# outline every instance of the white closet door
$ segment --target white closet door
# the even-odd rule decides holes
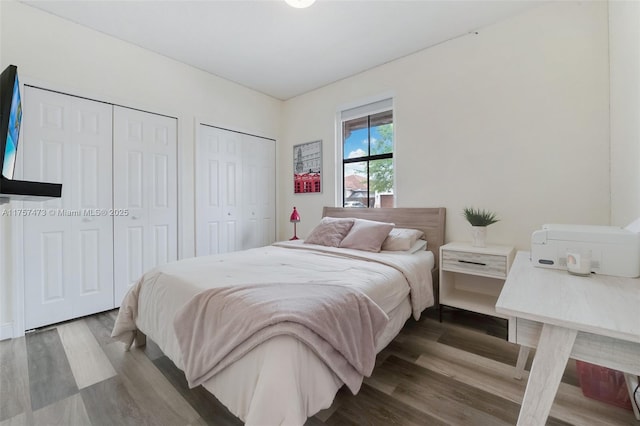
[[[268,245],[275,241],[275,141],[249,135],[243,135],[243,200],[242,245],[242,249],[257,247]]]
[[[242,134],[200,124],[198,130],[196,149],[196,174],[195,178],[196,192],[196,255],[201,256],[235,251],[241,249],[241,213],[240,209],[242,180]]]
[[[23,179],[63,183],[62,198],[41,203],[27,202],[23,207],[39,214],[24,216],[25,327],[29,329],[113,308],[113,238],[113,222],[107,211],[112,207],[111,171],[112,167],[112,109],[110,105],[34,88],[25,87],[23,134],[20,147],[23,160]]]
[[[117,214],[114,218],[114,259],[115,305],[119,306],[128,289],[138,280],[143,273],[154,267],[177,259],[177,119],[122,107],[114,106],[114,171],[113,175],[114,189],[114,209]]]

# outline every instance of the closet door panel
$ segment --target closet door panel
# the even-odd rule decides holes
[[[261,216],[262,226],[261,228],[262,240],[259,245],[269,245],[276,241],[276,208],[275,204],[276,200],[276,142],[273,140],[262,140],[261,149],[262,154],[261,177],[261,187],[259,193],[261,200]]]
[[[275,241],[275,141],[249,135],[243,135],[243,168],[244,172],[243,181],[243,233],[242,237],[243,249],[268,245]]]
[[[59,182],[63,184],[62,198],[39,203],[25,203],[26,208],[39,208],[47,216],[28,216],[24,218],[25,282],[25,325],[29,329],[113,308],[112,231],[112,219],[107,213],[112,206],[111,169],[111,106],[101,103],[30,87],[25,87],[23,135],[21,146],[23,159],[23,179]]]
[[[114,218],[114,306],[119,306],[128,289],[139,279],[146,269],[145,252],[145,238],[149,232],[145,225],[148,219],[147,214],[148,195],[146,191],[144,178],[147,166],[146,146],[143,136],[143,116],[125,108],[114,106],[114,138],[113,142],[114,170],[113,178],[114,188],[114,211],[123,211],[122,215]]]
[[[80,285],[73,293],[74,316],[78,317],[113,308],[113,218],[110,211],[113,205],[112,194],[112,105],[79,98],[72,97],[74,157],[74,198],[75,211],[80,211],[80,217],[72,217],[73,246],[79,248],[80,252],[75,262]]]
[[[30,329],[51,323],[67,320],[73,317],[72,282],[78,280],[73,275],[73,265],[70,261],[74,254],[70,245],[71,235],[71,218],[57,215],[57,211],[73,208],[73,188],[65,185],[72,182],[71,167],[71,98],[48,92],[26,87],[25,92],[22,134],[18,158],[23,160],[22,179],[63,183],[63,192],[61,198],[39,203],[32,202],[24,203],[25,207],[45,211],[47,216],[24,216],[24,244],[25,310],[25,327]]]
[[[261,216],[260,211],[261,207],[260,190],[262,189],[261,174],[261,158],[260,143],[259,139],[248,135],[243,135],[243,189],[242,193],[243,197],[243,224],[241,241],[242,245],[242,249],[246,249],[259,246],[262,240],[261,231]]]
[[[115,256],[114,260],[115,280],[115,305],[119,306],[128,289],[137,281],[144,272],[154,267],[177,259],[177,119],[116,106],[114,112],[114,209],[116,213],[129,213],[116,215],[114,219],[114,232]]]
[[[237,250],[241,248],[240,233],[241,223],[240,210],[242,179],[242,139],[240,134],[233,132],[201,124],[198,128],[196,148],[196,173],[195,177],[196,193],[196,255],[201,256],[228,252]]]

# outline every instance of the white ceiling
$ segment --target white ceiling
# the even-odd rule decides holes
[[[455,1],[434,1],[318,0],[308,9],[294,9],[281,0],[189,1],[87,1],[35,0],[24,3],[185,63],[279,99],[287,99],[497,22],[541,3],[534,1]]]

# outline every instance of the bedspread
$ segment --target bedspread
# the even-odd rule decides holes
[[[313,350],[348,387],[355,395],[359,390],[364,376],[369,376],[374,368],[377,341],[388,321],[387,315],[370,299],[359,291],[339,285],[297,284],[266,284],[226,287],[207,290],[196,295],[178,312],[174,321],[174,327],[183,356],[186,377],[191,388],[201,384],[241,357],[256,346],[277,335],[290,335],[303,342]]]
[[[428,251],[412,255],[360,252],[356,250],[335,249],[296,242],[289,242],[240,252],[182,260],[161,266],[145,273],[126,295],[111,335],[129,344],[138,330],[153,340],[178,368],[185,370],[185,364],[173,323],[180,309],[198,294],[214,288],[276,283],[346,286],[365,294],[391,318],[375,351],[387,344],[413,309],[413,316],[418,318],[422,310],[433,303],[431,272],[434,256]],[[236,415],[248,424],[257,425],[274,424],[299,425],[319,410],[329,406],[336,392],[344,382],[309,346],[288,335],[279,335],[261,343],[202,384]],[[396,331],[389,334],[389,325]]]

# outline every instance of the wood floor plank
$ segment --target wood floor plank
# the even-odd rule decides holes
[[[143,351],[150,360],[155,360],[165,355],[164,354],[157,344],[147,337],[145,346],[138,348]]]
[[[325,425],[325,420],[321,420],[321,419],[315,416],[311,416],[313,417],[308,418],[306,422],[305,421],[304,426],[321,426]]]
[[[89,386],[114,376],[117,374],[115,370],[111,364],[84,320],[79,320],[59,325],[57,329],[73,374],[79,389]]]
[[[416,336],[436,341],[447,329],[448,325],[431,320],[425,315],[419,321],[415,321],[413,318],[408,319],[405,324],[401,334],[396,338],[404,339]]]
[[[355,420],[350,417],[339,412],[333,415],[327,422],[322,424],[334,426],[357,426],[368,425],[363,421]],[[369,423],[370,426],[373,426],[373,424]]]
[[[55,328],[42,331],[37,331],[26,335],[26,344],[28,364],[29,384],[31,399],[31,407],[34,411],[52,403],[68,397],[79,392],[57,330]]]
[[[519,410],[519,405],[513,402],[442,374],[423,368],[396,357],[390,357],[381,368],[390,370],[402,378],[393,395],[411,406],[437,417],[444,422],[451,424],[468,425],[484,424],[505,425],[514,425],[517,419]]]
[[[439,343],[451,346],[472,353],[510,365],[515,367],[519,350],[519,346],[500,338],[481,334],[474,330],[466,329],[462,327],[456,326],[454,327],[449,327],[441,336],[438,340]]]
[[[189,426],[207,426],[207,422],[203,419],[200,417],[188,425]]]
[[[632,411],[610,405],[584,396],[580,388],[561,382],[553,404],[550,415],[567,423],[578,426],[596,426],[605,425],[609,426],[638,425],[638,421],[634,421]]]
[[[212,395],[202,387],[189,390],[184,375],[149,339],[146,346],[127,352],[110,337],[117,310],[80,319],[83,325],[62,325],[30,334],[25,338],[0,342],[0,386],[2,390],[0,401],[0,426],[53,424],[110,425],[241,425],[241,421],[233,415]],[[472,315],[446,314],[442,324],[432,312],[417,322],[410,320],[392,343],[378,355],[373,375],[365,380],[360,393],[354,397],[344,387],[338,393],[332,405],[307,421],[305,426],[336,425],[472,425],[491,426],[510,423],[522,399],[528,374],[520,381],[513,379],[516,352],[505,341],[491,336],[506,334],[506,326],[489,318],[474,319]],[[584,397],[579,387],[561,382],[547,426],[637,425],[632,412]],[[93,351],[102,351],[117,375],[78,390],[70,364],[77,355],[69,347],[80,347],[88,339]],[[7,394],[5,387],[16,391]]]
[[[154,364],[172,384],[182,396],[198,413],[206,423],[215,425],[230,426],[239,426],[244,423],[234,415],[208,391],[201,386],[191,389],[188,386],[184,373],[174,365],[174,364],[168,357],[164,356],[153,361]]]
[[[336,413],[329,419],[323,424],[327,425],[336,426],[374,426],[374,423],[371,423],[371,420],[359,419],[354,419],[352,415],[348,414],[344,414],[341,412]]]
[[[31,403],[28,376],[28,369],[26,347],[26,342],[24,336],[22,338],[0,341],[0,388],[2,395],[0,399],[0,422],[14,417],[20,414],[31,410]]]
[[[314,424],[318,421],[324,423],[339,407],[341,405],[342,399],[340,396],[342,394],[338,393],[334,399],[330,407],[326,409],[321,410],[317,413],[307,422],[307,426],[310,424]]]
[[[23,412],[13,417],[0,421],[0,426],[26,426],[34,424],[32,414],[30,410],[27,412]]]
[[[519,346],[508,342],[500,338],[491,336],[484,336],[476,331],[459,327],[450,327],[438,340],[437,342],[455,347],[459,349],[514,366],[517,360]],[[566,383],[578,386],[579,384],[575,365],[575,361],[570,359],[563,375],[562,381]],[[530,370],[535,350],[533,350],[529,358],[525,368]]]
[[[417,360],[416,364],[464,382],[468,384],[485,390],[520,405],[528,377],[528,371],[521,381],[512,378],[512,367],[497,361],[458,349],[447,345],[433,344],[424,341],[416,343],[423,348],[423,355]],[[577,425],[604,424],[618,425],[629,424],[629,412],[597,401],[585,398],[578,387],[561,382],[551,413],[555,420]]]
[[[497,337],[503,340],[507,340],[508,336],[508,321],[505,319],[485,315],[459,309],[453,309],[444,307],[442,315],[443,324],[452,324],[476,331],[486,335]],[[433,313],[428,313],[427,316],[435,321],[436,319]]]
[[[116,369],[124,385],[129,393],[139,406],[151,413],[158,423],[175,424],[187,424],[197,420],[200,416],[182,396],[145,354],[138,348],[133,348],[129,351],[125,351],[123,343],[115,342],[103,347],[105,353]]]
[[[416,426],[431,425],[435,426],[447,424],[396,399],[391,399],[385,394],[365,384],[357,395],[345,395],[340,407],[325,423],[329,425],[355,424],[360,425],[397,425]]]
[[[409,339],[396,339],[389,343],[389,344],[383,351],[386,357],[393,355],[398,357],[409,361],[414,362],[422,355],[422,349],[413,344],[416,339],[414,337]]]
[[[79,391],[81,396],[92,426],[107,426],[120,425],[124,426],[149,425],[154,425],[153,418],[150,414],[139,407],[127,390],[119,376],[108,379],[83,389]]]
[[[89,425],[91,424],[81,396],[78,393],[49,405],[33,412],[33,425],[59,426],[80,425]]]
[[[422,348],[422,354],[416,362],[416,364],[428,369],[469,384],[476,387],[484,389],[506,399],[519,403],[522,399],[528,376],[527,371],[522,380],[513,379],[514,367],[500,362],[458,349],[448,345],[438,344],[430,344],[423,342],[417,341],[414,343]]]
[[[388,395],[392,395],[397,386],[397,382],[394,376],[385,375],[383,372],[379,374],[375,374],[370,377],[364,379],[363,383],[364,383],[373,388]]]
[[[84,321],[98,342],[100,346],[104,346],[108,344],[112,343],[116,340],[110,337],[115,321],[112,313],[117,313],[117,310],[99,313],[84,318]]]

